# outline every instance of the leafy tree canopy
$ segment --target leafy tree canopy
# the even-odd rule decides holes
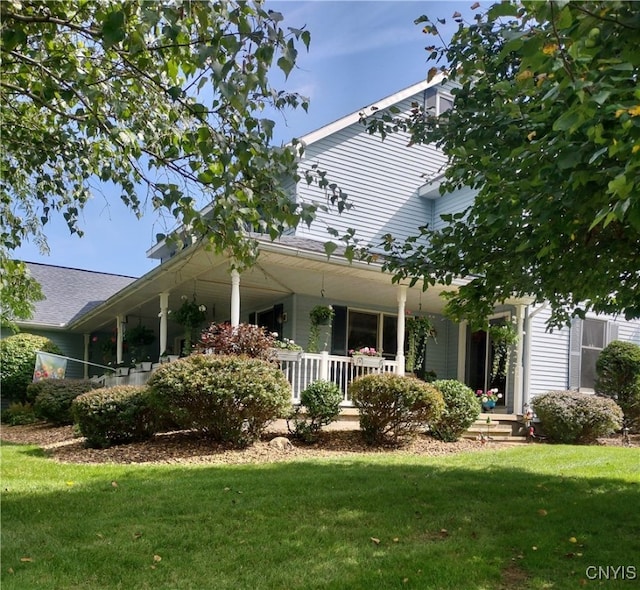
[[[53,1],[5,0],[0,3],[0,112],[3,130],[3,148],[0,160],[1,263],[26,239],[33,240],[46,250],[45,225],[53,214],[63,215],[71,232],[81,234],[78,217],[83,206],[99,186],[110,186],[138,216],[147,208],[170,212],[191,234],[201,238],[218,251],[226,251],[236,259],[238,267],[253,263],[257,246],[248,233],[256,230],[273,238],[301,222],[311,222],[317,209],[334,203],[342,211],[346,197],[312,166],[298,172],[297,163],[303,147],[295,141],[284,147],[272,145],[274,122],[267,115],[287,108],[307,108],[304,97],[272,88],[267,75],[277,67],[287,76],[295,66],[299,45],[309,46],[310,35],[307,30],[281,26],[283,15],[263,9],[261,1],[181,1],[65,0]],[[327,189],[328,203],[299,203],[292,199],[285,183],[302,177]],[[10,300],[2,316],[25,317],[22,309],[11,308]]]
[[[559,326],[588,311],[624,314],[626,318],[640,317],[640,56],[640,10],[635,2],[509,2],[495,4],[469,24],[454,14],[460,25],[450,44],[429,47],[430,58],[446,64],[447,77],[456,84],[454,109],[439,118],[417,106],[408,118],[390,113],[369,122],[369,131],[386,133],[399,128],[409,130],[414,143],[435,143],[448,157],[441,193],[469,186],[479,191],[472,207],[447,217],[448,225],[439,232],[423,227],[419,234],[402,243],[387,235],[385,243],[396,278],[424,279],[426,285],[466,276],[472,280],[449,298],[448,311],[456,318],[486,319],[494,304],[514,296],[532,296],[539,302],[548,300],[554,312],[550,324]],[[438,36],[438,23],[424,16],[416,20],[428,35]]]

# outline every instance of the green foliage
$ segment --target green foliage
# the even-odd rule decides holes
[[[2,412],[1,417],[2,423],[8,424],[13,426],[30,424],[38,422],[38,419],[35,414],[33,406],[29,403],[15,402]]]
[[[44,379],[27,385],[27,399],[34,404],[34,410],[36,417],[58,426],[73,423],[73,417],[71,413],[71,406],[74,399],[84,393],[102,387],[98,384],[89,380],[65,379]]]
[[[283,16],[257,2],[203,0],[185,3],[112,0],[106,3],[62,0],[53,3],[6,0],[0,3],[1,36],[0,47],[0,117],[6,130],[0,162],[3,181],[0,191],[1,252],[16,250],[27,237],[47,250],[44,226],[54,215],[62,215],[72,233],[83,234],[79,223],[83,207],[94,192],[96,181],[115,187],[125,205],[138,216],[146,211],[139,195],[143,194],[154,211],[176,220],[180,229],[168,236],[177,248],[199,238],[218,252],[227,251],[240,269],[255,262],[258,243],[251,235],[254,230],[274,238],[301,222],[310,223],[318,210],[347,208],[344,194],[314,165],[298,168],[303,147],[296,139],[284,145],[272,145],[275,121],[264,115],[307,107],[307,98],[274,88],[268,77],[276,68],[288,75],[295,66],[299,45],[309,48],[310,34],[304,29],[281,26]],[[318,184],[327,194],[327,203],[291,199],[291,180]]]
[[[2,383],[2,396],[6,399],[24,402],[27,398],[27,386],[32,382],[36,359],[36,352],[39,351],[63,354],[57,345],[47,338],[27,333],[19,333],[0,340],[0,379]]]
[[[390,256],[387,266],[400,279],[450,284],[455,277],[471,277],[448,301],[448,315],[482,322],[491,314],[494,304],[515,296],[533,296],[539,302],[548,300],[552,308],[551,325],[565,325],[573,314],[581,316],[588,310],[640,318],[640,200],[635,198],[640,190],[640,99],[638,89],[640,54],[637,49],[640,13],[635,2],[521,2],[515,0],[495,4],[468,23],[458,18],[459,27],[448,46],[428,46],[429,58],[446,64],[446,77],[454,82],[454,108],[439,117],[418,105],[407,115],[379,114],[369,123],[369,131],[386,133],[395,127],[410,132],[412,143],[436,144],[448,158],[441,193],[468,186],[479,191],[471,207],[442,217],[447,225],[438,231],[426,227],[404,242],[387,235],[384,244]],[[416,21],[437,43],[439,23],[424,16]]]
[[[149,389],[145,386],[123,385],[113,387],[97,389],[83,394],[75,398],[72,404],[72,414],[80,432],[86,439],[86,446],[94,448],[105,448],[118,444],[124,444],[150,439],[156,431],[157,422],[149,401]]]
[[[597,376],[595,386],[596,393],[612,399],[619,405],[624,414],[625,422],[629,427],[640,428],[640,346],[634,343],[619,341],[613,341],[601,352],[596,363],[596,370]]]
[[[622,409],[612,400],[598,396],[569,391],[552,391],[535,397],[531,405],[541,422],[544,432],[552,441],[566,444],[581,443],[592,443],[599,437],[607,435],[621,428],[623,419]]]
[[[338,416],[340,412],[340,405],[343,400],[342,390],[334,383],[320,380],[313,383],[300,393],[300,405],[295,409],[292,420],[294,426],[293,433],[296,437],[307,442],[313,442],[318,439],[321,428],[333,422]]]
[[[444,410],[438,419],[430,423],[430,431],[435,437],[447,442],[455,442],[473,424],[480,414],[480,408],[476,395],[471,388],[456,380],[438,380],[431,383],[442,395],[444,403]]]
[[[266,360],[274,360],[275,356],[274,351],[276,347],[276,335],[269,332],[264,328],[254,325],[242,323],[235,327],[227,323],[210,324],[210,327],[202,332],[196,347],[200,352],[207,352],[219,355],[239,355]]]
[[[353,401],[360,413],[360,427],[365,440],[370,444],[381,444],[389,441],[396,444],[403,438],[414,436],[420,429],[424,429],[426,425],[438,419],[444,408],[443,397],[436,388],[415,378],[388,373],[367,375],[355,380],[350,386],[349,390]]]
[[[406,319],[406,331],[408,335],[408,347],[406,361],[406,368],[408,372],[413,372],[422,373],[419,377],[424,377],[424,363],[428,338],[436,338],[437,332],[428,317],[422,317],[410,317]]]
[[[24,262],[8,259],[0,247],[0,288],[2,303],[0,307],[0,325],[4,328],[8,328],[16,332],[18,331],[15,321],[17,319],[30,319],[33,315],[35,302],[43,300],[44,296],[40,286],[30,274],[28,267]]]
[[[153,404],[160,416],[166,416],[181,428],[198,430],[218,441],[227,442],[237,446],[244,446],[256,440],[272,420],[285,416],[290,406],[291,388],[283,373],[272,363],[260,359],[235,356],[205,355],[197,354],[163,366],[153,374],[148,384],[152,391]]]
[[[332,306],[322,305],[315,305],[310,311],[309,316],[310,322],[308,346],[308,351],[314,353],[319,352],[318,343],[320,335],[320,325],[330,325],[335,315],[335,312]]]

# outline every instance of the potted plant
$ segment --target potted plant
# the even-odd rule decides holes
[[[480,389],[476,391],[476,395],[485,411],[491,411],[495,406],[497,401],[503,397],[501,393],[499,393],[497,388],[493,388],[486,391]]]
[[[358,367],[381,368],[383,361],[382,354],[374,348],[365,346],[358,349],[348,351],[352,358],[353,365]]]
[[[408,336],[408,347],[406,359],[406,370],[410,373],[419,373],[423,371],[427,342],[430,337],[435,338],[437,333],[430,320],[426,317],[409,317],[406,321],[406,329]]]
[[[183,326],[184,330],[184,344],[182,354],[185,356],[191,353],[192,346],[191,345],[195,329],[199,327],[206,319],[206,313],[207,309],[205,305],[196,303],[195,294],[191,301],[186,296],[182,296],[183,303],[181,304],[180,308],[171,313],[172,319]]]
[[[320,334],[320,326],[330,326],[335,314],[332,306],[321,305],[317,305],[312,308],[309,314],[310,320],[309,343],[308,348],[309,352],[318,352],[318,342]]]
[[[154,342],[156,338],[154,331],[139,322],[137,326],[134,326],[128,329],[125,334],[124,339],[128,345],[132,358],[139,360],[149,356],[146,353],[146,347]]]
[[[509,369],[509,356],[510,349],[518,340],[517,330],[513,322],[505,322],[507,323],[495,324],[490,325],[489,330],[493,354],[492,365],[490,377],[492,382],[498,379],[506,379]]]
[[[303,348],[293,341],[284,337],[282,340],[276,340],[274,343],[274,347],[276,351],[276,356],[279,361],[296,361],[300,359]]]

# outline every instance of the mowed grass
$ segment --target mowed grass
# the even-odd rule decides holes
[[[630,448],[529,445],[510,449],[432,458],[386,453],[344,459],[246,466],[86,466],[54,463],[35,447],[4,444],[2,448],[2,590],[123,589],[375,589],[398,588],[435,589],[519,589],[632,588],[640,578],[640,451]],[[588,566],[627,567],[625,579],[590,580]],[[636,581],[628,579],[631,571],[637,571]]]

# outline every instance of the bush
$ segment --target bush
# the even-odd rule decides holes
[[[444,409],[444,404],[441,393],[431,385],[412,377],[386,373],[367,375],[355,380],[351,385],[349,390],[353,400],[360,413],[360,427],[366,441],[370,444],[378,444],[390,441],[397,443],[401,438],[413,436],[428,423],[436,421]]]
[[[36,417],[47,421],[55,425],[60,426],[74,423],[71,412],[71,405],[74,399],[84,393],[102,387],[98,384],[89,380],[65,379],[45,379],[27,385],[27,398],[34,401],[34,409]]]
[[[218,441],[244,446],[256,440],[271,421],[279,417],[284,417],[290,407],[291,387],[283,373],[273,364],[263,360],[244,357],[211,355],[193,355],[162,367],[154,373],[148,383],[152,391],[152,403],[160,415],[167,417],[183,429],[196,429]]]
[[[597,394],[613,399],[619,405],[624,414],[625,424],[632,428],[640,428],[640,346],[630,342],[612,341],[599,355],[596,365],[597,378],[594,386]]]
[[[271,361],[275,359],[276,336],[264,328],[249,324],[241,324],[235,327],[225,323],[213,324],[207,329],[202,332],[196,348],[200,352],[210,353],[218,355],[239,355]]]
[[[598,437],[607,435],[621,428],[623,416],[621,409],[612,400],[598,396],[569,391],[553,391],[535,397],[532,402],[532,407],[541,422],[544,432],[552,441],[569,444],[594,442]]]
[[[0,418],[1,418],[2,423],[8,424],[14,426],[32,424],[39,421],[34,412],[33,406],[29,403],[16,402],[11,404],[7,409],[3,411]]]
[[[294,426],[293,435],[307,442],[314,442],[318,438],[321,428],[333,422],[340,413],[340,404],[343,399],[342,390],[334,383],[320,380],[313,383],[301,393],[300,401],[301,405],[296,409],[292,419]]]
[[[430,424],[430,431],[437,438],[447,442],[455,442],[473,424],[480,414],[480,405],[473,390],[457,380],[437,380],[431,384],[442,394],[444,402],[444,410],[439,418]]]
[[[145,386],[124,385],[98,389],[83,394],[75,398],[72,404],[72,414],[80,432],[86,439],[86,445],[95,448],[105,448],[118,444],[123,444],[150,439],[156,431],[156,422],[154,414],[149,402],[149,389]]]
[[[0,380],[2,384],[2,396],[7,399],[23,403],[27,401],[27,387],[33,379],[37,351],[49,352],[57,354],[62,354],[61,350],[50,340],[44,337],[26,333],[19,333],[0,340]]]

